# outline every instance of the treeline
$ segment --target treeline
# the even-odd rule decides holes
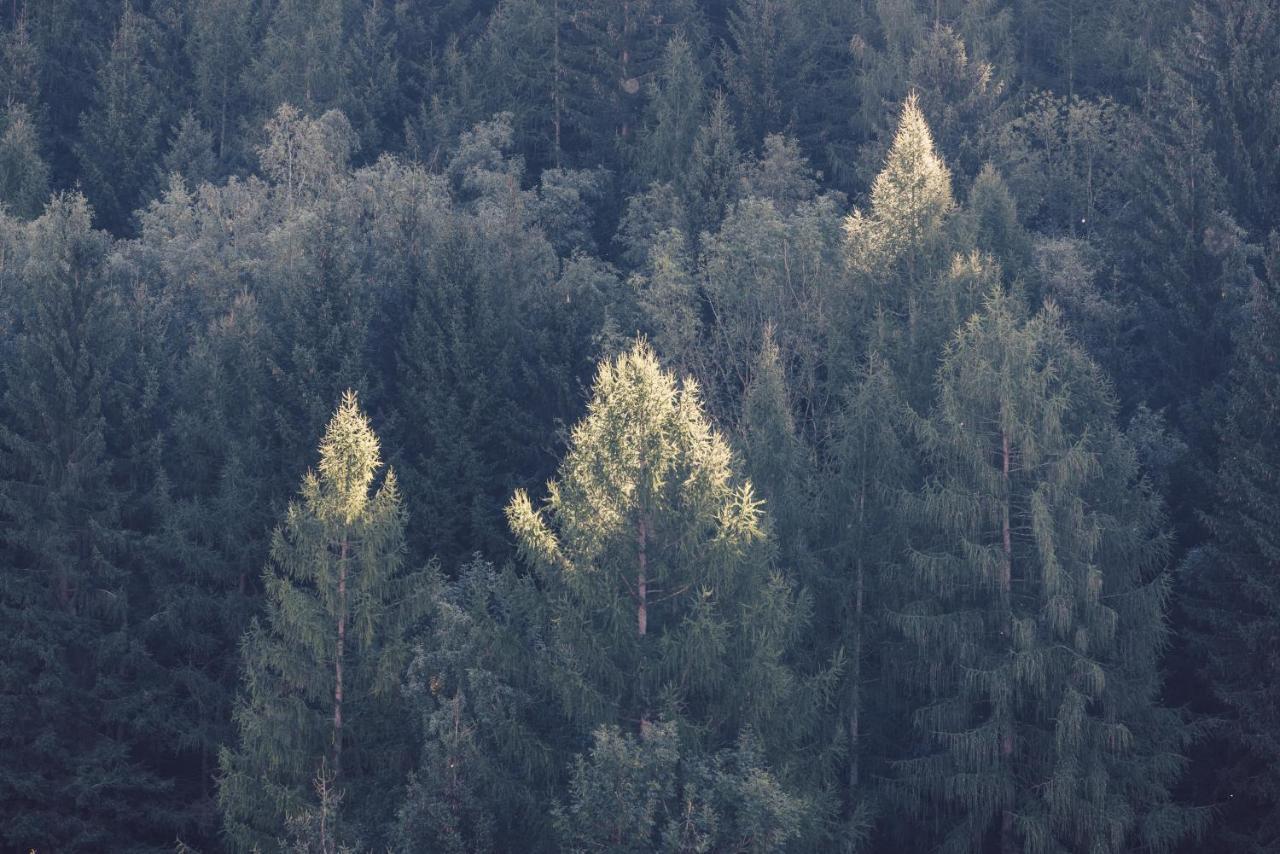
[[[1266,0],[1143,3],[511,0],[443,3],[225,0],[13,3],[0,10],[0,841],[21,850],[866,851],[1270,851],[1280,842],[1277,646],[1280,609],[1280,9]]]

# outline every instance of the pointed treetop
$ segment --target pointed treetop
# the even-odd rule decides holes
[[[932,136],[915,94],[911,93],[904,103],[898,128],[883,168],[874,180],[871,192],[872,211],[869,217],[857,212],[845,223],[851,240],[862,244],[871,237],[873,245],[897,248],[912,244],[937,231],[946,215],[954,206],[950,171],[936,151]]]
[[[368,492],[376,471],[381,465],[379,443],[366,416],[360,411],[356,393],[348,388],[343,395],[340,405],[328,425],[320,445],[319,492],[324,497],[327,507],[349,524],[362,514],[369,497]]]

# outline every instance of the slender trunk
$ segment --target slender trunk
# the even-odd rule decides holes
[[[647,634],[647,547],[648,521],[642,514],[637,527],[637,623],[638,635],[642,640]],[[648,709],[641,709],[640,728],[642,735],[648,728]]]
[[[333,756],[333,771],[335,784],[341,772],[342,730],[343,724],[342,711],[343,701],[344,675],[343,671],[345,646],[347,574],[347,565],[349,544],[345,536],[340,545],[340,555],[338,585],[338,605],[337,638],[335,654],[335,668]]]
[[[855,622],[851,656],[851,713],[849,723],[850,751],[849,783],[851,804],[853,799],[853,794],[860,782],[860,736],[861,668],[863,637],[862,627],[864,598],[864,573],[863,562],[860,557],[856,562],[855,577],[855,605],[854,618]]]
[[[851,687],[850,696],[851,710],[848,724],[850,743],[849,785],[850,809],[852,809],[856,790],[860,781],[860,720],[864,593],[864,565],[862,556],[865,528],[866,483],[864,478],[858,495],[858,533],[857,542],[858,554],[855,565],[854,619],[851,658]],[[866,445],[863,441],[864,463],[866,459]]]
[[[220,107],[218,154],[220,159],[225,160],[225,143],[227,119],[228,95],[228,75],[224,72],[222,79],[222,91]]]
[[[553,89],[552,95],[554,140],[554,161],[557,169],[561,167],[561,90],[560,31],[560,23],[559,0],[555,1],[553,8]]]
[[[1012,648],[1013,638],[1011,591],[1012,565],[1012,550],[1010,516],[1010,460],[1011,456],[1008,430],[1002,430],[1002,476],[1004,491],[1002,514],[1002,533],[1003,561],[1001,583],[1001,600],[1007,616],[1005,631],[1007,644]],[[1014,834],[1012,809],[1006,809],[1003,814],[1001,828],[1001,854],[1014,854],[1019,849]],[[1003,712],[1006,718],[1001,739],[1001,751],[1008,774],[1013,760],[1014,741],[1012,716],[1007,706]]]

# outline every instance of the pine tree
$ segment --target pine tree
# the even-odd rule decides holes
[[[592,726],[607,723],[643,733],[661,714],[678,721],[711,750],[732,743],[744,726],[779,737],[780,715],[787,715],[794,734],[803,715],[794,703],[799,682],[784,660],[802,616],[789,583],[770,569],[759,504],[749,483],[736,484],[728,445],[705,421],[693,381],[681,385],[660,367],[647,344],[637,343],[627,352],[600,365],[586,417],[574,427],[558,478],[550,483],[546,506],[536,509],[525,492],[517,491],[506,512],[523,557],[532,565],[545,588],[555,633],[556,673],[569,718]]]
[[[850,243],[850,253],[855,263],[884,263],[882,259],[898,257],[910,249],[938,239],[947,216],[954,207],[950,171],[935,151],[932,136],[916,97],[911,94],[904,103],[897,130],[883,166],[872,183],[869,215],[856,210],[846,225]]]
[[[659,721],[638,736],[604,726],[595,731],[589,753],[575,759],[566,804],[557,804],[554,814],[563,850],[577,852],[605,850],[621,852],[685,852],[698,851],[783,852],[800,837],[806,805],[779,785],[762,760],[758,743],[749,736],[710,759],[682,756],[675,725]]]
[[[38,110],[40,93],[38,71],[39,57],[35,46],[32,41],[27,13],[24,7],[8,29],[0,37],[0,58],[4,58],[0,70],[0,102],[9,107],[14,104],[19,104],[32,111]]]
[[[328,110],[341,108],[348,91],[349,83],[343,61],[347,34],[347,0],[322,0],[318,2],[302,2],[298,0],[282,0],[271,10],[266,29],[251,66],[263,114],[268,114],[283,104],[294,104],[306,115],[318,115]]]
[[[345,796],[344,810],[354,829],[377,834],[393,801],[389,794],[403,779],[399,756],[408,745],[395,724],[400,708],[398,686],[409,656],[406,634],[427,607],[423,579],[403,568],[404,513],[393,471],[388,471],[376,491],[370,492],[381,463],[378,441],[352,393],[347,392],[329,424],[319,447],[320,465],[303,479],[300,502],[294,503],[272,539],[270,561],[263,575],[267,608],[264,621],[254,620],[243,640],[244,694],[234,713],[239,733],[238,746],[224,749],[220,758],[220,799],[228,838],[236,848],[276,847],[285,830],[285,820],[304,810],[313,778],[320,773],[332,774],[331,786]]]
[[[1135,452],[1114,424],[1115,404],[1097,368],[1067,339],[1052,308],[1028,320],[1015,299],[995,289],[983,309],[956,334],[939,369],[936,407],[918,430],[932,477],[904,508],[912,542],[890,621],[914,654],[895,669],[915,707],[911,718],[923,749],[898,761],[899,800],[915,817],[935,816],[938,850],[1121,851],[1133,845],[1167,851],[1191,821],[1172,806],[1168,795],[1183,763],[1176,753],[1184,730],[1177,715],[1158,706],[1158,657],[1166,639],[1167,539],[1159,502],[1139,476]]]
[[[402,851],[486,852],[512,850],[554,850],[550,803],[562,791],[570,753],[580,741],[561,709],[560,684],[547,676],[546,659],[550,631],[545,599],[531,577],[475,559],[460,570],[457,580],[447,584],[436,598],[428,634],[422,635],[404,687],[423,728],[423,753],[398,814],[396,845]]]
[[[170,176],[179,175],[192,189],[214,178],[217,168],[212,136],[200,123],[194,112],[187,111],[174,129],[168,150],[162,159],[160,179],[167,181]]]

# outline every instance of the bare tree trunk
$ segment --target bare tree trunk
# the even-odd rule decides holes
[[[557,168],[561,167],[561,100],[562,72],[560,56],[560,13],[559,0],[555,1],[553,8],[553,85],[552,99],[553,103],[554,153],[554,161]]]
[[[1006,642],[1012,647],[1013,635],[1011,593],[1012,563],[1012,548],[1010,518],[1010,463],[1011,453],[1008,431],[1002,429],[1002,476],[1004,487],[1004,499],[1002,511],[1002,533],[1003,561],[1001,583],[1001,598],[1008,617],[1006,629]],[[1012,809],[1006,809],[1002,815],[1001,836],[1001,854],[1015,854],[1018,848],[1014,834]],[[1007,718],[1002,736],[1001,752],[1007,766],[1012,764],[1014,744],[1012,716],[1007,708],[1005,714]]]
[[[343,723],[342,711],[344,691],[344,667],[346,615],[347,566],[349,545],[345,536],[340,545],[340,559],[339,566],[337,640],[335,654],[335,667],[333,757],[333,770],[335,782],[339,777],[341,772],[342,731]]]
[[[637,526],[637,559],[638,563],[637,578],[637,622],[638,636],[643,639],[647,634],[647,550],[648,520],[642,514]],[[642,734],[648,729],[648,710],[644,708],[641,712],[640,725],[640,730]]]

